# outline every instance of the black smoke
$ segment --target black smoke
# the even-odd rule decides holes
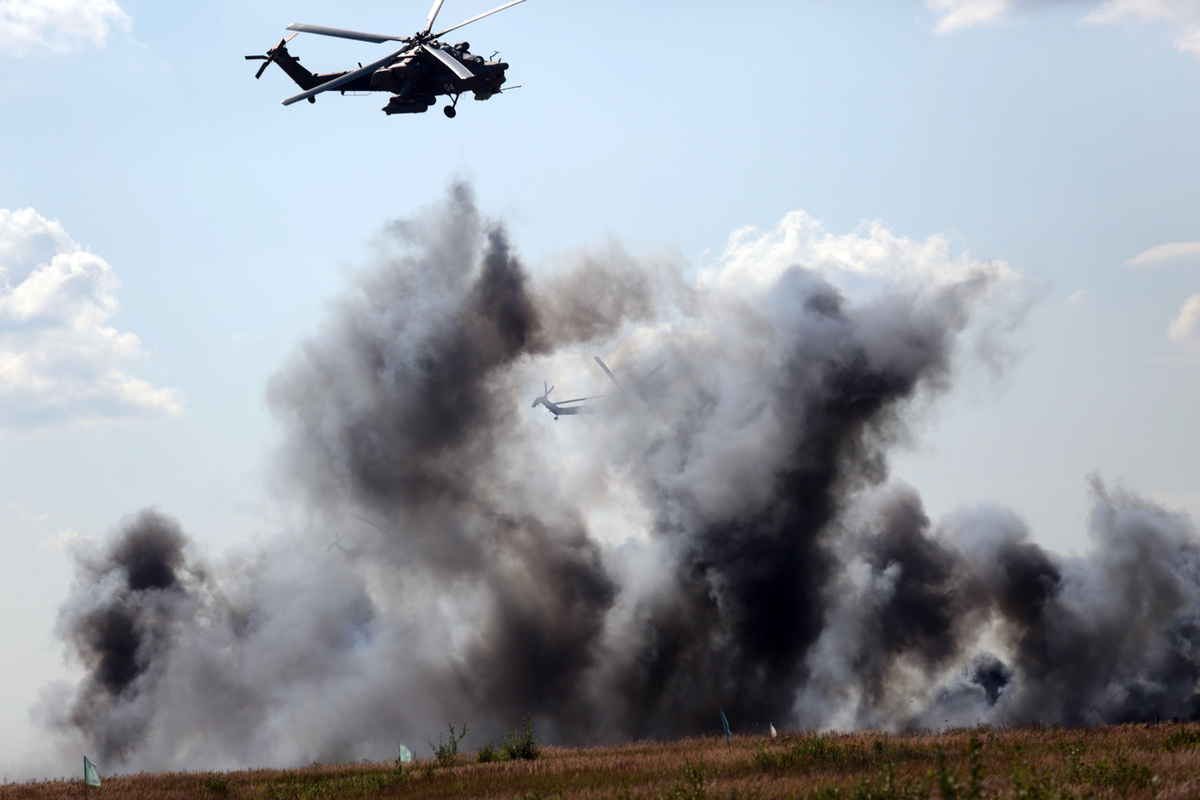
[[[127,758],[145,738],[149,721],[145,716],[121,714],[120,710],[151,687],[167,662],[181,622],[186,624],[196,586],[204,581],[203,574],[188,570],[184,552],[187,541],[177,522],[154,511],[143,511],[120,526],[104,549],[81,556],[73,602],[64,607],[59,628],[88,672],[65,714],[69,724],[93,732],[98,754],[105,759]]]
[[[306,525],[254,555],[199,566],[176,522],[146,514],[116,532],[106,554],[81,561],[78,585],[63,608],[63,633],[88,675],[53,723],[100,744],[111,759],[136,767],[301,763],[387,755],[398,737],[420,745],[450,721],[469,721],[476,744],[495,739],[529,712],[542,735],[559,744],[710,733],[718,705],[741,730],[764,726],[921,728],[946,724],[1119,721],[1187,715],[1196,704],[1200,545],[1191,521],[1093,480],[1095,550],[1080,559],[1056,556],[1033,542],[1020,519],[1004,509],[979,508],[931,521],[916,491],[889,479],[888,454],[917,434],[922,415],[976,357],[1003,345],[988,336],[1021,313],[1021,281],[1002,265],[944,257],[934,268],[901,244],[838,251],[816,241],[797,260],[780,263],[769,251],[730,252],[721,270],[688,280],[676,258],[634,258],[615,244],[569,256],[548,274],[526,269],[501,226],[483,218],[468,187],[459,185],[444,204],[384,230],[379,257],[269,384],[268,398],[281,427],[279,480]],[[550,377],[583,394],[603,393],[606,379],[587,366],[592,353],[603,353],[623,383],[598,416],[553,420],[529,403]]]

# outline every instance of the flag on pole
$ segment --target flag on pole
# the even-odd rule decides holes
[[[407,746],[402,743],[399,743],[399,761],[402,763],[409,763],[413,761],[413,753]]]
[[[84,782],[86,786],[94,786],[99,787],[102,783],[96,765],[85,756],[84,759]]]
[[[719,707],[722,722],[727,741],[727,745],[731,747],[731,730],[726,716],[723,711],[723,708]]]

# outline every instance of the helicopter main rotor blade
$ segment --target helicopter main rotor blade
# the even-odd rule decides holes
[[[605,398],[609,395],[602,395],[598,396],[594,396],[560,401],[556,401],[556,405],[563,406],[568,404],[601,399]]]
[[[427,24],[422,33],[427,34],[431,31],[435,20],[443,4],[444,0],[434,0],[433,4],[429,13],[427,20]]]
[[[466,80],[474,77],[474,74],[459,61],[444,51],[437,47],[426,45],[421,49],[433,56],[454,73],[460,79]]]
[[[618,389],[621,389],[621,385],[617,379],[609,369],[605,363],[601,360],[599,356],[595,356],[594,359],[611,381],[616,385]]]
[[[458,29],[491,15],[525,1],[523,0],[512,0],[512,1],[485,13],[478,15],[459,24],[435,34],[431,37],[437,39],[450,32]]]
[[[299,23],[293,23],[287,26],[287,30],[310,33],[334,37],[364,41],[375,43],[382,43],[388,41],[408,41],[408,37],[382,35]]]
[[[282,101],[285,106],[304,100],[326,91],[330,91],[364,76],[368,75],[403,54],[413,49],[416,45],[409,45],[385,57],[349,73]]]

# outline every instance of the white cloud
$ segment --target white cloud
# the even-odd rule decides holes
[[[1167,332],[1168,338],[1178,344],[1186,351],[1200,355],[1200,293],[1190,297],[1184,304],[1177,317],[1170,322]]]
[[[954,254],[950,237],[936,234],[922,241],[896,235],[880,221],[863,222],[855,232],[836,236],[802,210],[789,213],[774,229],[764,233],[751,226],[734,233],[724,249],[721,272],[706,270],[705,281],[724,287],[774,285],[785,270],[798,264],[821,274],[845,292],[853,294],[866,289],[877,290],[881,283],[913,283],[923,285],[946,285],[960,281],[977,269],[982,262],[974,261],[965,253]],[[989,262],[989,266],[1004,280],[1017,282],[1017,275],[1003,262]]]
[[[1200,242],[1188,242],[1186,243],[1173,243],[1161,245],[1145,250],[1126,262],[1126,266],[1146,266],[1163,262],[1193,257],[1200,257]]]
[[[103,45],[113,28],[128,30],[131,20],[115,0],[0,0],[0,53],[22,56],[33,50],[46,48],[58,52],[66,52],[81,44]]]
[[[1173,27],[1176,33],[1175,42],[1177,48],[1200,56],[1200,3],[1196,0],[1107,0],[1101,8],[1088,16],[1087,21],[1095,23],[1119,22],[1128,19],[1144,22],[1164,22]]]
[[[962,28],[995,24],[1009,20],[1021,4],[1014,0],[927,0],[926,6],[941,15],[935,29],[939,33],[949,33]]]
[[[1086,301],[1090,292],[1085,289],[1074,292],[1064,300],[1064,306],[1071,307],[1075,307],[1083,305]]]
[[[1002,23],[1042,9],[1070,4],[1094,9],[1082,18],[1087,22],[1097,24],[1117,23],[1127,21],[1166,23],[1175,30],[1175,43],[1177,48],[1200,56],[1200,3],[1195,0],[926,0],[927,7],[939,15],[935,28],[938,33],[949,33],[962,28]]]
[[[117,309],[117,281],[109,264],[72,241],[58,222],[46,220],[30,208],[15,212],[0,208],[0,430],[24,430],[65,425],[73,422],[170,416],[181,412],[182,396],[177,390],[156,388],[124,371],[125,366],[144,358],[139,338],[104,325]]]

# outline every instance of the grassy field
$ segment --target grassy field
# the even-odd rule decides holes
[[[777,740],[737,736],[728,748],[723,737],[578,749],[542,747],[537,758],[505,759],[480,763],[477,753],[456,753],[398,768],[390,762],[317,765],[291,770],[251,770],[227,773],[144,774],[105,778],[102,788],[89,790],[91,800],[150,798],[243,798],[284,799],[381,797],[424,798],[800,798],[872,800],[879,798],[1027,798],[1031,800],[1093,797],[1200,798],[1200,724],[1165,724],[1071,729],[979,729],[920,735],[890,735],[877,733],[781,735]],[[2,785],[0,800],[85,800],[82,780]]]

